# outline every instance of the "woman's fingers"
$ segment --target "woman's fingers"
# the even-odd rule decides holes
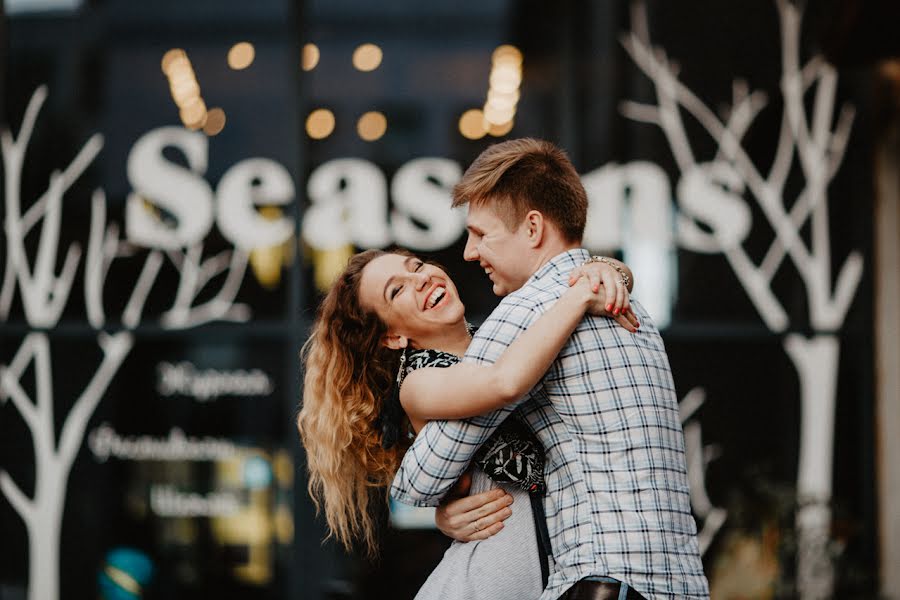
[[[511,516],[512,497],[503,490],[499,488],[448,502],[438,507],[435,516],[436,526],[447,536],[460,541],[470,541],[489,537],[502,529],[502,521]]]
[[[489,527],[471,535],[466,541],[470,541],[483,540],[488,538],[494,535],[503,529],[504,525],[502,521],[492,525]]]
[[[620,314],[613,317],[614,320],[627,330],[633,333],[637,331],[637,327],[631,322],[625,314],[620,313]]]
[[[636,328],[640,328],[640,323],[636,315],[630,306],[624,311],[623,316]]]
[[[503,489],[497,488],[485,492],[463,497],[457,500],[450,501],[444,505],[448,516],[453,517],[461,516],[471,512],[484,508],[494,502],[502,499],[508,495]]]
[[[584,273],[584,267],[578,266],[570,273],[569,278],[569,287],[573,286],[580,278]]]
[[[617,300],[616,291],[617,272],[608,265],[601,263],[592,263],[603,267],[596,273],[600,278],[606,294],[606,307],[607,311],[613,314],[617,306],[616,305]]]
[[[500,498],[479,507],[466,514],[467,519],[477,525],[476,530],[480,530],[492,524],[498,520],[506,519],[512,511],[508,512],[513,500],[511,495],[506,494]]]

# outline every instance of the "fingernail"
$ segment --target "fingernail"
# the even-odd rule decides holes
[[[620,312],[620,310],[619,309],[615,309],[613,312],[614,315],[618,315]]]
[[[505,517],[511,516],[512,512],[510,508],[506,508],[503,512]]]
[[[606,308],[607,311],[612,311],[613,304],[608,304]]]

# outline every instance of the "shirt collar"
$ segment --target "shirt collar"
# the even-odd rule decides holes
[[[589,252],[582,248],[577,248],[562,253],[555,256],[531,276],[525,285],[527,285],[551,274],[567,274],[590,258]]]

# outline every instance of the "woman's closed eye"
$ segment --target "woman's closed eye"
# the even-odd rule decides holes
[[[392,300],[402,291],[404,287],[403,285],[398,285],[400,286],[395,287],[390,290],[389,295],[390,300]],[[413,268],[413,272],[417,272],[421,271],[425,264],[421,261],[415,261]]]

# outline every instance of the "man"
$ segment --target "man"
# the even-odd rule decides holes
[[[709,598],[690,507],[682,431],[673,381],[661,336],[639,302],[631,303],[642,325],[638,333],[630,333],[607,318],[586,317],[543,379],[527,396],[505,409],[464,421],[433,421],[423,428],[406,454],[390,494],[403,503],[435,506],[465,471],[478,448],[512,411],[517,411],[542,442],[546,453],[544,506],[554,566],[542,598]],[[494,293],[505,298],[479,329],[464,359],[479,363],[494,363],[507,346],[567,289],[570,270],[591,258],[580,246],[586,219],[587,195],[574,168],[563,152],[548,142],[522,138],[491,146],[475,160],[454,190],[454,206],[468,205],[466,260],[479,262],[492,282]]]

